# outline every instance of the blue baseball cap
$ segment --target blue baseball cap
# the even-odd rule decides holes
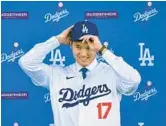
[[[71,34],[70,38],[71,36],[71,41],[80,41],[79,38],[85,35],[92,35],[99,36],[99,34],[97,26],[93,23],[89,21],[80,21],[76,23],[72,29]]]

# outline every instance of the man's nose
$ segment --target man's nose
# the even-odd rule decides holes
[[[86,56],[87,54],[87,53],[86,49],[81,49],[80,54],[82,56]]]

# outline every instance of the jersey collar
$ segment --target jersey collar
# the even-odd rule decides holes
[[[95,58],[92,63],[85,67],[89,70],[90,71],[91,71],[96,67],[98,63],[96,58]],[[84,67],[82,66],[77,62],[76,61],[76,65],[77,71],[78,71]]]

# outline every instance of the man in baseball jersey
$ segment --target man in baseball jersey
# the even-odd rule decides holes
[[[110,51],[100,42],[98,30],[95,24],[89,21],[81,21],[68,28],[58,35],[52,37],[46,41],[42,43],[37,44],[28,52],[20,58],[19,63],[21,67],[25,72],[32,80],[35,85],[45,87],[49,89],[50,93],[51,101],[55,124],[55,126],[120,126],[120,103],[122,94],[126,95],[130,95],[134,93],[138,87],[141,80],[140,73],[132,67],[125,62],[122,58],[117,56]],[[66,67],[62,67],[57,65],[48,65],[42,62],[48,53],[52,50],[56,48],[62,44],[70,45],[76,62]],[[99,62],[96,59],[96,54],[98,53],[104,58],[107,63]]]

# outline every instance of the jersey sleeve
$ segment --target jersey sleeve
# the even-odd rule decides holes
[[[43,62],[43,61],[48,53],[52,50],[56,48],[60,45],[58,41],[54,35],[53,37],[52,37],[46,41],[42,43],[36,44],[33,48],[20,58],[18,62],[20,66],[24,71],[32,80],[35,85],[44,87],[49,88],[50,79],[53,69],[53,67],[48,65],[44,63]],[[58,66],[56,69],[58,73]]]
[[[131,95],[137,90],[139,83],[140,85],[141,77],[138,71],[124,61],[122,57],[118,57],[111,52],[112,51],[107,50],[103,55],[103,57],[108,64],[110,65],[113,70],[115,76],[116,82],[116,87],[118,91],[119,92],[125,95]]]

